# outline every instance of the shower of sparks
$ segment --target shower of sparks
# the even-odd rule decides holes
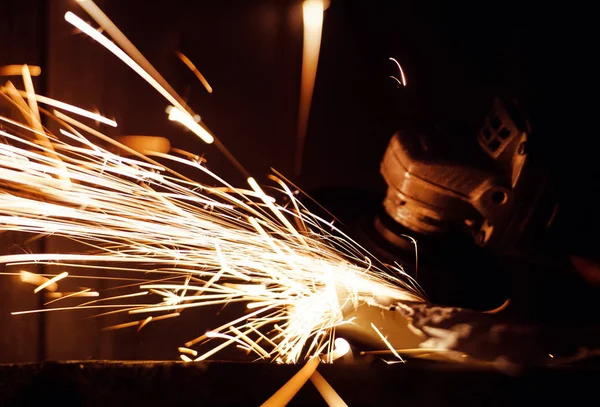
[[[17,231],[35,236],[57,236],[69,239],[87,248],[69,253],[33,253],[0,255],[0,263],[9,266],[45,265],[64,269],[83,268],[87,273],[35,274],[21,271],[21,280],[56,293],[47,304],[66,299],[75,300],[92,295],[99,298],[73,305],[12,312],[16,315],[43,312],[98,310],[100,315],[121,314],[139,319],[104,328],[110,330],[136,327],[138,331],[148,324],[176,317],[192,308],[228,305],[236,302],[246,304],[247,312],[237,318],[187,342],[180,350],[182,361],[202,361],[229,346],[237,346],[259,358],[287,364],[309,359],[306,382],[321,359],[329,363],[349,351],[348,343],[335,336],[335,327],[353,322],[344,318],[341,310],[347,304],[382,296],[400,301],[421,301],[421,296],[401,270],[377,264],[370,255],[330,222],[308,211],[282,179],[274,176],[276,195],[288,197],[292,205],[282,206],[252,178],[248,179],[249,188],[235,188],[210,170],[196,155],[173,148],[170,152],[150,151],[144,154],[114,140],[65,113],[39,110],[49,121],[55,121],[60,137],[28,120],[35,115],[34,103],[26,104],[23,97],[59,108],[61,102],[47,103],[50,99],[6,86],[0,89],[0,97],[19,107],[25,121],[21,122],[0,116],[4,124],[0,132],[0,232]],[[122,50],[95,30],[90,33],[73,14],[67,13],[67,19],[111,50],[165,96],[187,124],[194,119],[181,104]],[[94,271],[116,274],[111,279],[129,289],[128,294],[108,295],[109,290],[97,291],[84,287],[69,293],[56,292],[65,281],[82,278],[95,279]],[[209,182],[201,183],[180,175],[164,164],[169,162],[184,165]],[[104,147],[107,142],[131,156],[124,157]],[[65,111],[79,115],[77,108]]]

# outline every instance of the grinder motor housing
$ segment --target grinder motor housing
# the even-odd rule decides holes
[[[498,253],[521,251],[531,247],[551,224],[557,209],[544,169],[531,157],[529,147],[531,128],[514,100],[496,98],[491,109],[477,135],[478,153],[459,160],[457,150],[461,148],[445,135],[445,143],[451,147],[429,142],[427,134],[398,131],[391,139],[381,163],[381,172],[388,186],[387,193],[383,203],[386,213],[396,222],[416,234],[433,236],[455,231],[471,235],[477,245],[487,247]],[[390,242],[403,240],[379,221],[376,226],[381,234]]]

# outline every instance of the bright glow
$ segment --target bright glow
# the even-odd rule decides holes
[[[194,118],[187,113],[174,106],[168,106],[167,111],[169,120],[178,122],[186,127],[204,141],[209,144],[214,142],[214,137],[210,134],[194,120]]]
[[[22,70],[25,65],[6,65],[4,66],[0,66],[0,76],[18,76],[22,75]],[[31,76],[39,76],[41,73],[41,68],[38,66],[33,66],[29,65],[29,72]]]
[[[324,8],[323,1],[319,0],[305,0],[303,3],[303,20],[304,26],[302,68],[301,86],[299,106],[297,136],[297,145],[295,169],[296,175],[300,174],[302,166],[302,161],[308,121],[313,92],[317,69],[320,49],[323,23],[323,12]]]
[[[49,279],[38,274],[25,271],[20,271],[20,278],[22,282],[38,286],[45,284],[47,285],[45,286],[46,290],[51,291],[57,291],[58,286],[55,282],[53,283],[47,284],[46,283],[50,280]]]
[[[337,337],[334,341],[335,348],[333,352],[331,357],[331,361],[333,361],[347,354],[350,350],[350,345],[345,339]]]
[[[317,370],[311,375],[310,379],[313,384],[323,398],[326,402],[329,407],[347,407],[347,405],[328,382],[321,376]]]

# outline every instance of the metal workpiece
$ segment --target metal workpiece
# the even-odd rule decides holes
[[[598,325],[547,324],[519,321],[513,316],[503,315],[501,311],[481,312],[455,307],[440,306],[426,303],[379,303],[373,301],[368,304],[364,303],[345,314],[345,319],[352,319],[352,324],[342,325],[337,331],[338,335],[349,339],[351,343],[359,344],[360,356],[377,356],[388,362],[423,359],[450,362],[494,369],[511,374],[532,366],[540,367],[594,365],[600,356],[600,331]],[[384,343],[380,335],[384,336],[388,344]]]

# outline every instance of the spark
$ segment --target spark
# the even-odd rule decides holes
[[[391,57],[390,56],[389,60],[393,61],[396,65],[399,71],[401,77],[401,81],[397,79],[398,78],[392,76],[392,78],[396,79],[399,83],[405,87],[407,86],[406,78],[403,70],[400,64],[395,58]]]
[[[27,283],[38,286],[47,283],[49,279],[38,274],[26,271],[22,271],[18,274],[20,274],[20,280],[25,283]],[[46,290],[51,291],[55,291],[58,289],[58,285],[54,282],[46,285]]]
[[[377,333],[380,338],[389,349],[396,358],[400,361],[404,362],[403,358],[399,355],[397,351],[395,350],[387,339],[374,324],[374,323],[371,322],[371,326],[373,330]]]
[[[187,348],[185,347],[179,347],[178,350],[180,353],[184,353],[189,354],[195,357],[198,353],[196,350]]]
[[[214,142],[214,137],[205,129],[197,124],[193,119],[193,115],[186,111],[183,105],[170,93],[152,76],[138,64],[128,55],[111,41],[71,12],[67,12],[64,19],[102,45],[120,59],[145,80],[166,99],[181,112],[182,115],[188,116],[191,121],[196,124],[192,131],[208,144]]]
[[[206,89],[208,93],[212,93],[214,91],[206,79],[198,69],[188,57],[179,51],[176,54],[181,61],[195,74],[198,79]]]
[[[73,297],[85,297],[83,296],[98,297],[100,294],[96,291],[91,291],[91,288],[87,288],[78,292],[67,293],[53,292],[47,294],[46,296],[54,299],[43,304],[46,306],[60,300]]]
[[[135,326],[137,326],[143,321],[133,321],[125,323],[109,326],[102,329],[105,331],[109,331],[122,329]]]
[[[148,317],[140,323],[139,328],[138,326],[137,332],[140,332],[143,327],[145,326],[153,320],[153,318],[154,317],[150,316]]]
[[[194,118],[184,111],[174,106],[168,106],[167,111],[169,120],[174,121],[180,123],[186,127],[204,141],[208,144],[212,143],[214,140],[213,136],[206,132],[206,130],[197,123]]]
[[[39,292],[45,288],[53,284],[58,282],[59,280],[63,279],[68,276],[68,272],[63,272],[50,279],[49,279],[34,289],[34,293],[38,293]]]
[[[260,407],[278,407],[287,405],[289,402],[310,378],[317,368],[319,364],[319,358],[315,357],[308,361],[302,369],[295,375],[291,379],[266,401]]]
[[[483,311],[485,313],[492,314],[496,314],[501,312],[506,309],[510,305],[511,299],[509,298],[507,298],[500,306],[496,308],[491,310]]]
[[[390,76],[388,77],[396,81],[398,84],[403,86],[403,84],[399,79],[394,76]]]
[[[156,321],[178,317],[181,313],[172,313],[170,314],[163,315],[156,317],[149,317],[143,320],[138,320],[120,324],[109,326],[102,329],[105,331],[118,330],[130,327],[139,326],[138,331],[146,324],[152,320]]]
[[[322,0],[305,0],[302,5],[303,9],[303,21],[304,25],[303,46],[301,89],[299,105],[297,136],[297,146],[295,168],[295,172],[296,176],[300,175],[309,116],[317,70],[320,50],[322,33],[324,4]]]
[[[179,102],[185,110],[189,109],[185,102],[177,94],[171,86],[134,45],[92,0],[77,0],[77,2],[116,43],[120,48],[126,52],[129,57],[139,65],[141,71],[150,76],[169,94]],[[136,73],[140,74],[135,68]],[[160,90],[161,95],[165,96]]]
[[[326,402],[329,407],[347,407],[347,404],[343,400],[333,388],[323,377],[317,370],[310,376],[310,380],[323,398]]]
[[[35,94],[31,95],[24,91],[17,91],[22,96],[28,98],[32,97],[34,101],[54,107],[63,110],[100,122],[108,125],[112,127],[117,127],[116,121],[107,118],[103,116],[78,107],[44,96]],[[2,87],[0,90],[6,92],[6,87]]]
[[[32,127],[38,127],[37,130],[40,131],[44,131],[41,128],[41,121],[39,111],[36,100],[35,95],[30,69],[27,65],[23,65],[22,70],[22,75],[24,84],[26,91],[28,101],[31,112],[36,125]]]

